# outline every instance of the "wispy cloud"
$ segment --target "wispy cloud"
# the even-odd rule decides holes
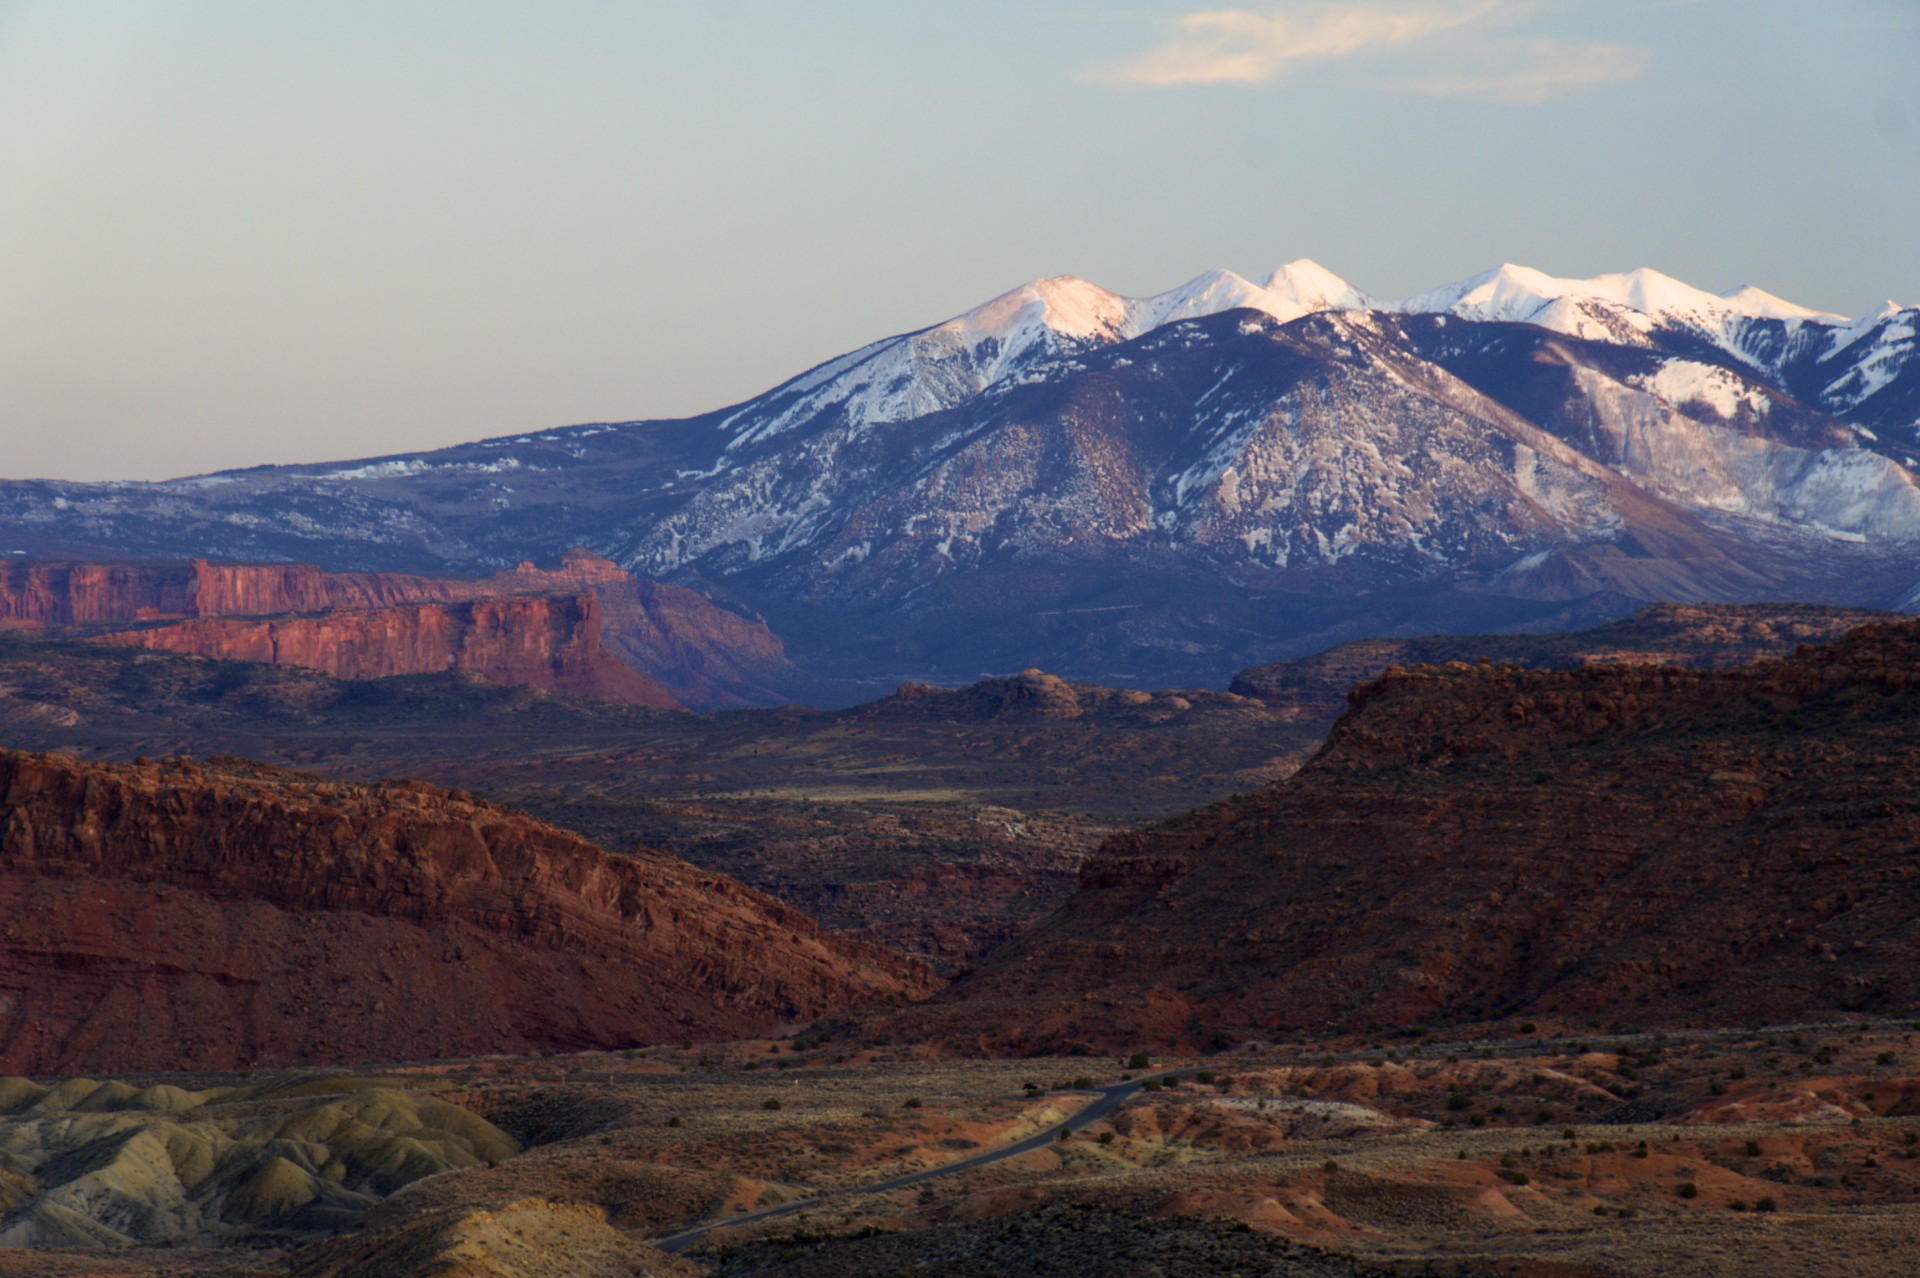
[[[1498,60],[1507,64],[1475,73],[1441,75],[1413,81],[1401,87],[1410,91],[1436,96],[1474,96],[1516,106],[1537,104],[1583,88],[1635,79],[1644,71],[1650,53],[1647,49],[1617,44],[1578,44],[1542,39],[1515,42],[1496,52],[1507,54]]]
[[[1570,42],[1546,38],[1519,38],[1494,32],[1530,16],[1534,7],[1521,0],[1416,0],[1395,4],[1360,0],[1352,3],[1295,3],[1265,11],[1221,10],[1194,12],[1177,19],[1163,44],[1131,59],[1088,72],[1083,78],[1123,88],[1150,89],[1186,86],[1269,84],[1308,64],[1401,51],[1434,41],[1444,48],[1451,63],[1447,72],[1397,80],[1385,87],[1435,96],[1475,96],[1510,105],[1531,105],[1584,88],[1637,78],[1647,65],[1649,50],[1623,44]]]
[[[1133,59],[1088,73],[1087,78],[1124,87],[1157,88],[1193,85],[1270,83],[1301,64],[1349,57],[1368,50],[1410,44],[1487,17],[1502,7],[1501,0],[1456,0],[1452,2],[1387,5],[1366,2],[1292,7],[1266,14],[1237,10],[1201,11],[1176,19],[1174,36],[1164,44]]]

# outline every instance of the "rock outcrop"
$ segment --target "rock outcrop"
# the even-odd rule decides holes
[[[197,617],[261,616],[320,612],[338,608],[371,608],[426,601],[450,602],[483,592],[479,583],[388,573],[334,573],[298,564],[219,564],[198,558],[184,563],[9,563],[0,569],[0,627],[28,629]]]
[[[337,1063],[738,1036],[867,1004],[927,994],[934,980],[915,960],[827,935],[802,914],[737,884],[645,848],[621,857],[511,810],[412,781],[365,786],[332,783],[242,762],[103,765],[0,750],[0,1072],[214,1069],[292,1063]]]
[[[100,642],[226,659],[297,666],[345,679],[371,679],[454,670],[501,683],[661,709],[682,708],[670,692],[616,658],[602,643],[603,615],[597,595],[513,595],[456,603],[422,603],[270,619],[204,618],[100,636]]]
[[[291,664],[355,679],[459,669],[499,682],[659,707],[715,709],[777,704],[785,698],[771,686],[793,675],[780,641],[763,623],[728,612],[694,591],[633,577],[609,561],[576,548],[550,570],[527,563],[485,579],[438,578],[396,573],[336,573],[298,564],[148,563],[12,563],[0,565],[0,630],[95,632],[115,624],[141,623],[141,630],[109,636],[114,642],[207,656]]]
[[[1467,665],[1392,671],[1359,689],[1325,749],[1289,781],[1111,841],[1083,866],[1080,890],[1059,910],[961,980],[916,1024],[973,1033],[982,1025],[1029,1026],[1034,1038],[1206,1041],[1216,1032],[1321,1031],[1531,1017],[1605,1026],[1767,1022],[1914,1013],[1920,995],[1920,623],[1886,623],[1782,660],[1713,673],[1647,665],[1597,665],[1564,672]]]

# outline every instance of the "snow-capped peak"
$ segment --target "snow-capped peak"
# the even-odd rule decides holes
[[[1839,322],[1845,317],[1800,306],[1751,285],[1747,285],[1721,295],[1721,299],[1742,314],[1761,318],[1815,320],[1826,322]]]
[[[937,327],[934,332],[975,339],[991,336],[1004,339],[1017,331],[1037,326],[1067,337],[1084,339],[1110,337],[1126,323],[1128,300],[1077,277],[1062,276],[1025,283]]]
[[[1324,310],[1364,308],[1368,297],[1316,263],[1303,259],[1277,269],[1264,284],[1256,284],[1228,270],[1211,270],[1165,292],[1142,297],[1123,297],[1071,276],[1035,281],[1015,289],[930,331],[974,341],[993,336],[1004,345],[1035,325],[1067,338],[1099,341],[1126,340],[1168,324],[1243,308],[1261,311],[1284,323]]]
[[[1303,258],[1277,268],[1263,284],[1269,293],[1289,299],[1307,314],[1327,310],[1367,310],[1374,304],[1368,296],[1316,262]]]
[[[1528,267],[1505,263],[1493,270],[1382,306],[1403,313],[1448,313],[1476,319],[1537,323],[1568,314],[1571,308],[1554,305],[1596,303],[1656,320],[1719,328],[1731,319],[1748,318],[1837,321],[1842,318],[1801,307],[1748,285],[1721,296],[1712,294],[1650,268],[1583,279],[1556,278]]]

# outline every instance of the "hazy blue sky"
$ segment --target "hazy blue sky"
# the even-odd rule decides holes
[[[1213,8],[1170,2],[698,0],[518,4],[255,0],[0,0],[0,476],[158,477],[234,465],[355,457],[572,422],[686,414],[733,402],[867,340],[939,321],[1029,277],[1072,273],[1125,293],[1155,292],[1217,265],[1251,275],[1308,256],[1379,296],[1406,294],[1510,260],[1568,276],[1650,265],[1717,292],[1750,282],[1805,304],[1853,314],[1890,297],[1920,301],[1920,5],[1913,0],[1390,0]]]

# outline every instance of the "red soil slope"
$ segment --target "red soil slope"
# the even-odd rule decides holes
[[[0,750],[0,1073],[55,1073],[349,1062],[735,1037],[864,1005],[926,995],[935,982],[917,961],[827,935],[802,914],[730,881],[650,850],[618,857],[524,815],[419,783],[348,786],[243,763],[108,766]]]

